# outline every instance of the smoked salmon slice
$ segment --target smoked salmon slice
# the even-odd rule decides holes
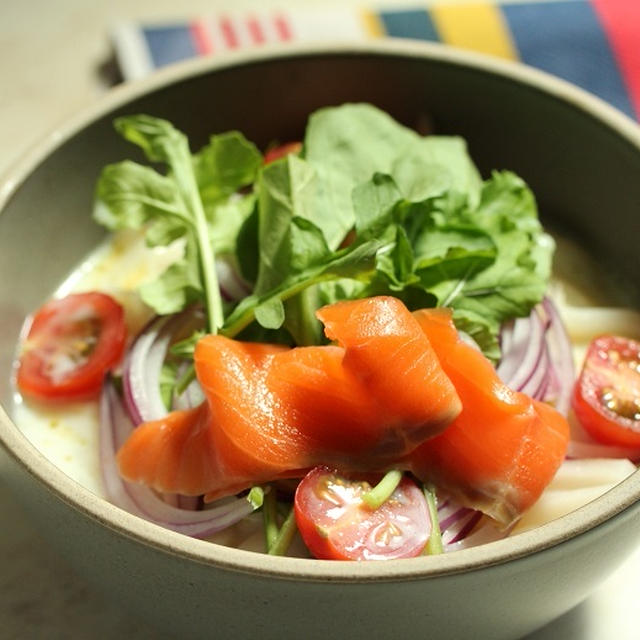
[[[419,323],[399,300],[388,296],[336,303],[320,310],[317,314],[334,345],[295,348],[239,342],[218,335],[206,336],[197,345],[194,358],[197,376],[207,400],[204,405],[188,412],[173,412],[164,419],[139,426],[117,454],[121,473],[128,480],[141,482],[161,492],[203,495],[212,500],[273,479],[302,476],[308,468],[323,464],[347,470],[377,470],[385,468],[443,430],[461,411],[460,400]]]
[[[565,418],[551,407],[506,387],[499,379],[492,364],[475,348],[462,340],[457,333],[448,309],[420,310],[414,314],[434,348],[444,370],[455,386],[463,405],[462,411],[444,432],[420,445],[408,458],[408,466],[417,477],[447,491],[461,504],[481,511],[508,527],[529,507],[535,502],[555,474],[565,456],[569,438],[569,427]]]

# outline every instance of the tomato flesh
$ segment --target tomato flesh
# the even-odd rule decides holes
[[[299,153],[302,148],[302,142],[290,142],[272,148],[266,151],[264,155],[264,164],[266,165],[291,153]]]
[[[123,354],[126,336],[123,308],[110,296],[96,292],[87,292],[49,301],[38,310],[34,316],[26,339],[22,346],[16,380],[19,390],[25,395],[45,401],[59,400],[63,401],[89,399],[99,393],[106,372],[119,362]]]
[[[602,443],[620,446],[640,446],[640,342],[615,336],[602,336],[591,341],[580,376],[574,388],[572,406],[577,419],[586,431],[595,439]]]
[[[295,513],[297,526],[307,547],[316,558],[343,560],[378,560],[413,557],[422,553],[431,532],[431,523],[425,498],[419,487],[410,478],[404,477],[389,499],[373,511],[362,502],[362,495],[372,488],[368,482],[353,480],[325,467],[316,467],[305,476],[298,486],[295,496]]]

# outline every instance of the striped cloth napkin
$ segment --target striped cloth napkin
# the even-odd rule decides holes
[[[382,9],[341,5],[320,8],[294,7],[290,9],[219,13],[177,23],[128,23],[117,25],[111,32],[117,58],[125,80],[140,78],[163,66],[193,57],[214,55],[222,51],[279,42],[357,40],[384,37],[408,38],[440,42],[512,60],[518,60],[561,77],[601,97],[629,116],[640,119],[640,0],[556,0],[507,2],[470,2],[463,4],[435,3],[428,7]]]

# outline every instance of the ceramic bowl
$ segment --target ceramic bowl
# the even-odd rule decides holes
[[[599,499],[569,515],[512,538],[447,555],[377,563],[347,563],[271,557],[190,539],[138,519],[93,495],[63,474],[27,441],[10,420],[12,393],[9,383],[13,353],[22,321],[100,239],[103,232],[91,220],[92,191],[101,166],[127,156],[131,148],[114,134],[111,123],[115,115],[140,112],[166,117],[189,134],[195,148],[213,132],[237,128],[258,144],[298,137],[308,114],[320,106],[353,101],[371,101],[410,125],[426,113],[437,132],[461,134],[468,140],[471,153],[485,175],[492,168],[510,168],[524,177],[537,195],[544,222],[567,230],[596,256],[602,267],[630,282],[640,282],[637,225],[640,196],[640,131],[631,121],[585,93],[536,71],[434,45],[381,43],[364,45],[272,50],[192,63],[163,72],[144,82],[113,91],[88,112],[53,133],[0,184],[0,398],[6,410],[0,413],[0,436],[5,452],[2,477],[68,560],[98,588],[176,637],[267,638],[389,637],[514,638],[536,629],[577,604],[634,549],[640,533],[640,475],[636,473]]]

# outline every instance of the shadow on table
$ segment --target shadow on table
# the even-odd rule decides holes
[[[587,606],[586,602],[577,606],[562,616],[535,632],[526,636],[523,640],[568,640],[566,639],[578,640],[588,637],[588,632],[589,618],[587,614]]]

